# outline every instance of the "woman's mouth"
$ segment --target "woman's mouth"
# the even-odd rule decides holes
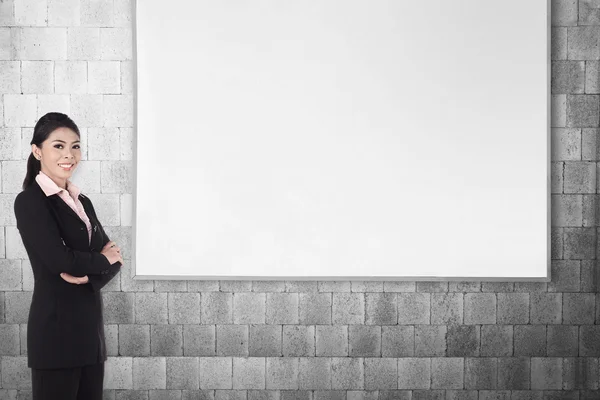
[[[62,169],[66,171],[70,171],[72,169],[73,165],[74,164],[59,164],[59,165]]]

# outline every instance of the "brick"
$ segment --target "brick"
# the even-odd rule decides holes
[[[457,358],[447,357],[445,358],[431,358],[431,389],[464,389],[464,358]]]
[[[316,325],[316,356],[348,356],[349,348],[349,339],[348,326],[320,325]]]
[[[577,27],[570,27],[568,30],[568,39],[567,58],[570,60],[600,60],[600,48],[597,44],[600,40],[600,31],[594,26],[579,26]]]
[[[103,99],[102,95],[74,94],[71,97],[71,113],[70,117],[75,120],[80,128],[87,127],[100,127],[105,126],[102,119],[103,111]]]
[[[19,43],[16,47],[16,59],[21,61],[28,60],[65,60],[67,57],[67,29],[63,27],[24,27],[19,29],[14,33],[19,37],[18,42]]]
[[[498,357],[498,388],[516,390],[530,390],[530,357]]]
[[[581,325],[579,328],[579,355],[589,357],[600,357],[600,342],[598,339],[600,336],[600,325]]]
[[[599,363],[597,358],[587,357],[567,357],[563,359],[563,390],[597,390],[599,386]]]
[[[20,333],[18,324],[2,324],[0,327],[0,356],[19,356],[20,350]]]
[[[481,328],[481,343],[480,356],[485,357],[494,356],[498,357],[505,356],[511,356],[513,352],[513,326],[495,325],[483,325]]]
[[[86,26],[113,26],[114,24],[113,1],[107,0],[80,0],[81,20],[81,25]]]
[[[551,92],[554,94],[563,94],[584,93],[585,77],[585,61],[553,61],[551,65]]]
[[[103,94],[103,103],[102,126],[111,127],[133,127],[133,111],[134,105],[133,100],[133,96],[129,94]]]
[[[195,357],[168,357],[166,360],[166,389],[199,389],[199,358]]]
[[[386,292],[416,292],[416,282],[398,281],[383,281],[384,288],[383,291]]]
[[[249,292],[247,293],[233,293],[233,322],[236,324],[265,324],[266,293],[253,293]]]
[[[8,127],[34,127],[37,120],[37,102],[36,95],[32,94],[6,94],[3,96],[4,100],[4,125]]]
[[[343,293],[335,292],[333,293],[332,316],[332,324],[364,324],[365,320],[365,293]]]
[[[112,357],[108,356],[105,364],[104,390],[121,389],[133,389],[133,358],[121,356],[117,357]]]
[[[21,94],[21,61],[0,61],[0,92],[4,94]]]
[[[14,1],[14,10],[15,24],[25,26],[45,26],[47,17],[47,1],[24,0]]]
[[[415,335],[415,331],[413,326],[382,326],[381,349],[381,357],[414,357]]]
[[[431,358],[421,358],[407,357],[407,358],[398,358],[398,389],[430,389],[431,375]]]
[[[554,389],[558,390],[562,389],[562,358],[556,357],[548,357],[544,358],[540,357],[531,357],[531,389],[549,390]]]
[[[566,0],[553,3],[551,17],[551,26],[576,26],[578,17],[578,1],[574,0]]]
[[[67,60],[81,60],[85,61],[92,60],[100,60],[101,55],[100,42],[100,28],[82,27],[70,26],[67,30]]]
[[[351,281],[317,281],[318,291],[321,292],[351,292]]]
[[[551,27],[551,60],[563,60],[567,59],[567,27]]]
[[[397,371],[398,372],[397,360],[394,358],[373,358],[369,357],[364,359],[365,377],[365,389],[369,390],[380,389],[378,390],[387,389],[397,389],[398,381]]]
[[[463,324],[463,299],[464,295],[461,293],[431,293],[431,324]]]
[[[299,358],[268,357],[266,360],[266,389],[297,390],[298,388]]]
[[[420,357],[441,357],[446,355],[446,339],[447,327],[443,325],[415,325],[415,356]]]
[[[357,325],[348,325],[349,343],[349,357],[381,357],[381,326]]]
[[[285,292],[285,281],[265,280],[253,280],[252,283],[252,291],[261,293],[268,292],[281,293]],[[127,65],[131,63],[127,61],[121,61],[121,71],[124,67],[128,69],[131,67]]]
[[[509,282],[495,281],[493,282],[482,282],[482,292],[490,292],[494,293],[503,292],[514,292],[514,282]]]
[[[397,293],[365,293],[366,307],[366,319],[365,323],[369,325],[396,325],[398,321],[397,308]]]
[[[135,296],[135,323],[152,324],[166,324],[168,321],[168,304],[167,293],[158,293],[142,292],[131,294]]]
[[[547,356],[561,357],[578,356],[578,326],[554,325],[547,325]]]
[[[575,94],[571,95],[567,95],[566,102],[566,126],[570,127],[589,128],[598,127],[600,114],[600,106],[599,102],[600,96],[588,94]],[[573,192],[570,189],[569,192]]]
[[[548,282],[548,292],[576,292],[580,291],[580,261],[578,260],[573,261],[569,260],[553,260],[551,267],[552,282]]]
[[[233,323],[233,293],[213,292],[209,292],[207,293],[201,293],[201,320],[203,324],[229,324]]]
[[[54,61],[21,61],[21,83],[22,93],[33,94],[52,94],[54,91]]]
[[[439,292],[448,292],[448,282],[440,281],[417,281],[416,284],[416,292],[426,292],[430,293]]]
[[[31,389],[31,371],[27,365],[27,356],[2,356],[0,362],[0,370],[2,373],[2,385],[3,389]]]
[[[595,294],[591,293],[563,293],[563,324],[581,325],[586,324],[593,324],[594,322]]]
[[[184,342],[183,352],[184,356],[216,356],[216,327],[213,325],[183,325],[183,344]]]
[[[219,291],[224,292],[234,292],[232,293],[241,292],[252,292],[253,290],[252,285],[252,281],[242,280],[236,280],[228,279],[226,280],[222,280],[218,281],[219,283]]]
[[[5,259],[0,259],[0,290],[5,291],[18,291],[22,290],[22,286],[21,277],[22,274],[21,261],[17,260]]]
[[[283,335],[282,352],[284,357],[294,357],[315,356],[316,347],[315,344],[315,326],[309,325],[283,325]]]
[[[514,333],[514,356],[546,356],[546,325],[516,325],[513,327]]]
[[[497,324],[525,324],[529,323],[529,293],[497,293]]]
[[[586,61],[585,66],[586,71],[585,82],[585,93],[592,94],[596,94],[600,93],[600,62],[596,61]]]
[[[11,324],[28,324],[29,313],[33,294],[33,292],[5,292],[5,322]]]
[[[282,356],[282,325],[249,325],[248,355],[252,357],[277,357]]]
[[[304,325],[319,324],[332,324],[332,293],[299,293],[299,323]]]
[[[384,289],[384,281],[351,281],[351,292],[374,292],[378,293],[382,292],[386,292]]]
[[[245,358],[233,357],[233,389],[266,389],[266,380],[265,376],[266,370],[266,359],[263,357],[251,357]]]
[[[562,293],[530,293],[530,324],[560,324],[562,315]]]
[[[363,358],[357,357],[358,358],[340,357],[331,357],[331,388],[335,390],[338,389],[342,390],[363,389],[364,387],[364,377]]]
[[[465,389],[497,389],[497,358],[486,357],[478,358],[473,358],[469,357],[465,359]]]
[[[465,293],[470,292],[481,292],[481,282],[476,281],[472,282],[468,281],[452,281],[447,283],[449,283],[448,292],[461,292]]]
[[[100,28],[100,51],[102,60],[132,60],[132,27],[120,28],[108,28]]]
[[[166,389],[166,358],[162,357],[133,357],[133,388],[137,390],[160,389]]]
[[[161,324],[159,325],[150,325],[150,331],[151,355],[156,356],[183,356],[183,329],[181,325],[167,325]]]
[[[217,356],[236,356],[240,357],[249,355],[249,349],[248,345],[249,335],[249,329],[248,325],[236,325],[233,324],[229,325],[216,325],[216,352]]]
[[[331,362],[330,358],[324,357],[299,357],[298,374],[298,386],[300,390],[319,389],[331,389]]]
[[[493,293],[466,293],[464,296],[464,324],[496,324],[496,295]]]
[[[448,326],[446,338],[447,346],[447,355],[451,357],[474,357],[479,356],[480,330],[480,326],[470,325],[453,325]]]
[[[200,293],[168,293],[167,299],[168,301],[168,316],[169,324],[200,324]]]
[[[398,304],[398,323],[407,325],[418,324],[430,324],[431,293],[399,293],[397,298]]]
[[[104,327],[105,338],[106,352],[108,356],[119,356],[119,342],[118,344],[119,336],[119,325],[115,324],[105,324]]]
[[[120,324],[118,327],[118,336],[119,350],[118,354],[122,356],[150,356],[150,325]]]
[[[552,161],[574,161],[581,160],[582,145],[581,144],[581,129],[577,128],[552,128],[550,131],[553,145],[552,150]],[[552,204],[552,226],[556,227],[561,226],[570,226],[577,225],[577,220],[581,221],[581,197],[572,195],[557,194],[551,196]]]
[[[233,371],[233,365],[232,358],[226,357],[199,357],[199,385],[200,389],[232,389],[233,387],[232,381]]]
[[[48,26],[80,26],[80,0],[47,0]]]
[[[299,316],[298,317],[299,305],[299,297],[298,293],[266,293],[266,324],[298,324]]]

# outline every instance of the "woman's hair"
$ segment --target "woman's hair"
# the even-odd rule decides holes
[[[57,112],[49,112],[40,118],[37,122],[34,128],[33,137],[30,143],[32,145],[34,144],[40,148],[42,147],[42,144],[54,130],[64,127],[73,130],[80,138],[80,132],[74,121],[65,114]],[[41,169],[41,161],[35,158],[32,151],[27,162],[27,173],[23,183],[22,189],[24,190],[31,185]]]

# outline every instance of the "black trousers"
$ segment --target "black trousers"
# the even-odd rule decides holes
[[[31,369],[32,373],[32,400],[102,400],[103,393],[104,363],[88,365],[82,367],[62,369]]]

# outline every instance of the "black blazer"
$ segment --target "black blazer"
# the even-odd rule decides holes
[[[17,226],[32,266],[34,278],[34,288],[29,314],[27,334],[28,367],[42,369],[69,368],[105,362],[107,358],[104,333],[102,294],[100,290],[120,271],[121,261],[111,265],[107,258],[100,252],[109,239],[97,218],[91,200],[80,193],[79,198],[92,226],[92,235],[90,244],[86,223],[56,194],[47,197],[35,179],[30,186],[17,195],[14,204]],[[77,277],[88,276],[89,283],[79,285],[68,283],[60,275],[63,271]]]

